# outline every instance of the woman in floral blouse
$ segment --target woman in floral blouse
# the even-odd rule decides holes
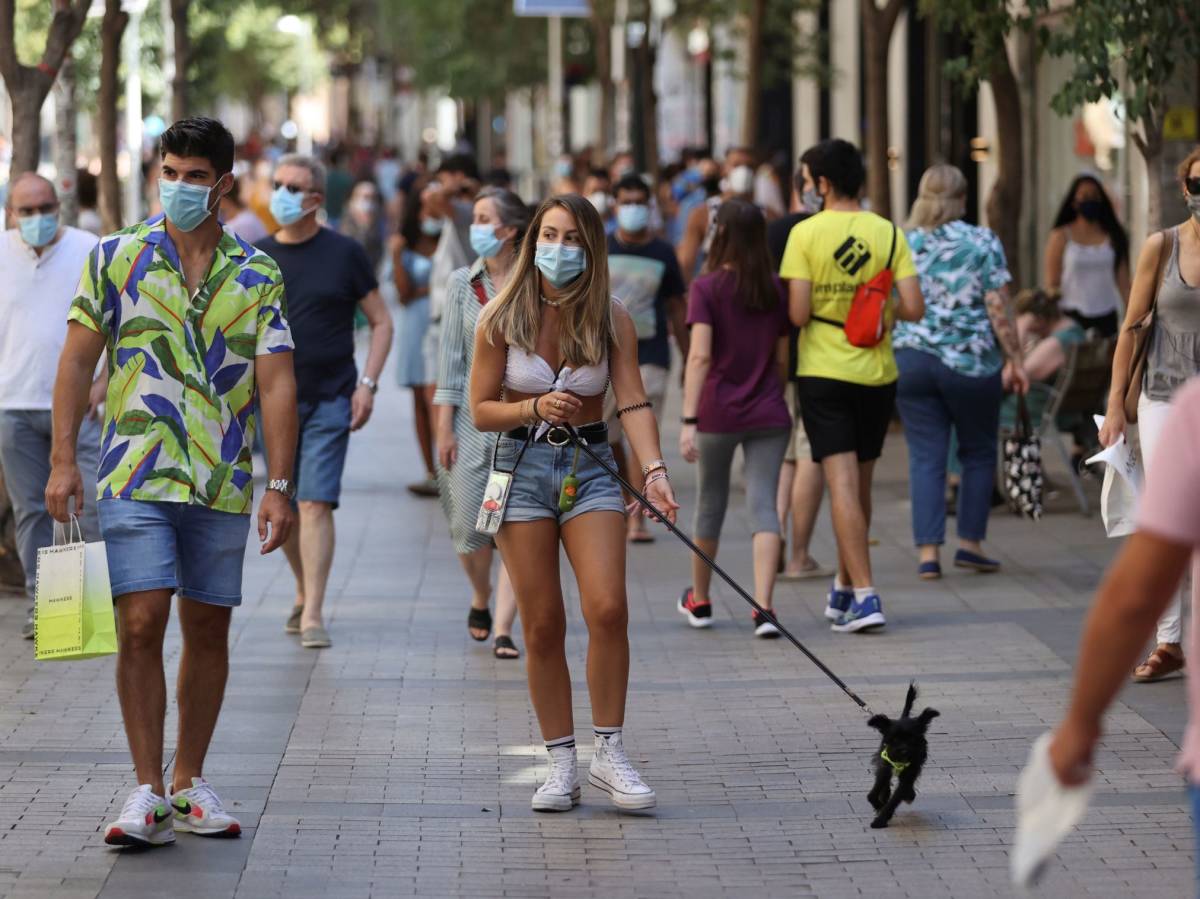
[[[1007,285],[1011,278],[1000,241],[989,229],[964,223],[967,182],[959,168],[937,164],[924,173],[909,219],[907,235],[926,301],[926,313],[920,322],[898,324],[892,341],[900,374],[897,401],[909,449],[913,533],[919,553],[919,575],[925,579],[941,578],[939,551],[945,537],[945,490],[948,450],[952,430],[957,436],[962,473],[957,521],[959,544],[954,566],[985,572],[997,571],[1000,563],[984,555],[983,548],[994,482],[999,410],[1002,397],[1002,370],[1022,394],[1027,388],[1018,342],[1007,308]]]

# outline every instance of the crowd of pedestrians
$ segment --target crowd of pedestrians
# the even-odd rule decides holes
[[[106,541],[119,627],[118,691],[139,785],[105,835],[113,845],[160,845],[180,831],[233,835],[241,829],[202,774],[227,675],[230,610],[241,602],[242,559],[251,522],[253,452],[261,444],[268,481],[257,519],[262,552],[284,549],[297,589],[284,629],[311,650],[334,645],[322,608],[335,551],[335,516],[351,433],[368,424],[390,355],[398,385],[411,391],[420,470],[409,490],[439,500],[468,585],[467,632],[500,659],[522,659],[550,765],[531,802],[536,811],[567,811],[580,801],[559,545],[574,571],[589,637],[587,671],[595,746],[587,779],[622,809],[650,809],[657,800],[626,752],[623,730],[629,671],[625,556],[655,538],[649,517],[604,469],[617,468],[672,522],[679,510],[659,438],[672,390],[680,391],[679,451],[697,482],[690,528],[700,549],[717,558],[740,448],[754,580],[753,635],[779,636],[773,596],[778,579],[826,578],[825,614],[834,632],[852,634],[885,628],[884,591],[871,564],[872,481],[897,416],[908,448],[916,575],[940,579],[949,483],[956,483],[956,567],[989,574],[1001,566],[983,548],[995,492],[998,442],[1019,396],[1039,420],[1050,383],[1079,344],[1118,333],[1102,444],[1124,433],[1133,395],[1152,499],[1143,523],[1158,539],[1135,541],[1120,563],[1131,571],[1160,556],[1171,577],[1196,528],[1169,511],[1163,472],[1191,464],[1165,436],[1180,429],[1170,403],[1200,366],[1200,150],[1180,170],[1192,219],[1148,239],[1130,279],[1128,239],[1099,179],[1083,174],[1071,184],[1046,246],[1044,284],[1017,292],[998,236],[966,220],[968,181],[959,169],[942,163],[927,170],[903,228],[863,205],[864,158],[848,141],[827,139],[803,152],[789,187],[748,148],[731,147],[720,162],[697,150],[652,183],[623,152],[608,160],[564,156],[554,167],[555,192],[533,205],[514,192],[502,161],[484,178],[466,152],[405,166],[388,153],[355,175],[346,156],[286,155],[237,178],[233,138],[218,121],[196,117],[178,122],[161,136],[157,214],[105,238],[61,225],[53,184],[31,173],[10,184],[0,292],[0,449],[31,598],[37,549],[52,542],[52,522],[81,509],[84,536]],[[163,779],[163,634],[175,592],[184,644],[177,689],[181,736],[171,779]],[[1158,680],[1184,667],[1180,600],[1163,578],[1144,616],[1163,608],[1155,651],[1133,672],[1136,680]],[[711,569],[681,548],[678,610],[695,629],[714,625]],[[812,557],[809,544],[827,491],[838,558],[828,569]],[[1064,773],[1086,752],[1088,731],[1060,734],[1057,759]],[[1156,322],[1141,369],[1132,365],[1135,327],[1153,308]],[[1111,660],[1074,724],[1103,708]],[[518,610],[525,648],[513,639]]]

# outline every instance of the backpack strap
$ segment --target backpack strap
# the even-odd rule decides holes
[[[887,262],[885,268],[891,270],[897,239],[897,230],[896,225],[892,222],[892,232],[891,245]]]

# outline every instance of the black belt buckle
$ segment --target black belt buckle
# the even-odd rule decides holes
[[[558,426],[552,426],[547,432],[545,436],[545,441],[550,445],[556,447],[561,447],[567,445],[570,441],[571,437],[569,431],[565,428]]]

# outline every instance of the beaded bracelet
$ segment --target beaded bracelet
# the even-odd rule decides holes
[[[668,480],[668,473],[664,470],[660,469],[646,478],[643,485],[643,489],[648,488],[653,483],[659,480]]]
[[[626,413],[645,408],[647,409],[652,408],[652,404],[648,401],[644,401],[639,403],[630,405],[617,410],[616,415],[619,418]]]

